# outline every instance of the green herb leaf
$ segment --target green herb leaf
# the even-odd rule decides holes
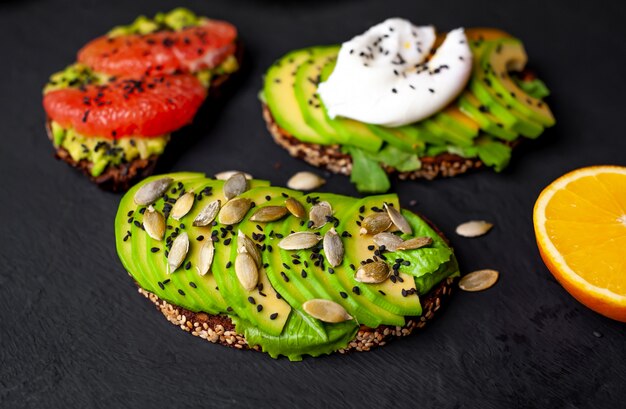
[[[351,155],[353,163],[350,181],[355,184],[358,191],[364,193],[383,193],[390,189],[390,182],[388,176],[379,163],[379,162],[371,158],[360,149],[357,148],[344,146],[344,149]]]

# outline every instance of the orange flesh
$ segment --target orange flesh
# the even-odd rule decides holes
[[[616,294],[626,294],[626,175],[612,174],[602,174],[595,176],[586,176],[571,182],[562,190],[555,193],[546,209],[546,228],[550,239],[558,251],[564,258],[568,266],[586,281],[598,287],[605,288]]]

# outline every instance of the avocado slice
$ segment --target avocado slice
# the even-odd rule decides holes
[[[299,65],[296,72],[294,87],[296,97],[301,112],[306,124],[320,134],[337,143],[345,144],[349,141],[343,133],[339,133],[331,124],[317,92],[318,85],[321,81],[321,72],[324,66],[335,59],[339,50],[340,46],[320,46],[315,48],[315,53]]]
[[[461,111],[476,122],[484,132],[504,140],[509,141],[515,140],[520,135],[512,129],[506,129],[500,121],[490,112],[486,106],[482,105],[480,101],[468,90],[465,90],[458,99],[458,106]]]
[[[333,300],[343,305],[350,314],[356,318],[359,323],[374,328],[382,324],[402,326],[405,322],[404,317],[383,308],[369,298],[360,296],[354,293],[354,272],[350,266],[356,262],[347,254],[339,266],[333,268],[328,266],[320,274],[315,276],[327,281],[326,285],[335,289]],[[341,230],[341,220],[359,212],[360,201],[355,199],[346,203],[344,196],[325,194],[318,194],[318,200],[327,201],[333,205],[334,215],[339,221],[336,230],[342,239],[345,248],[347,242],[353,238],[354,231]],[[328,222],[323,228],[324,233],[335,226]]]
[[[544,128],[542,124],[533,120],[527,115],[520,112],[512,105],[508,103],[504,93],[494,89],[494,84],[491,78],[486,77],[490,70],[485,68],[489,61],[489,52],[495,52],[494,45],[503,40],[488,41],[482,42],[472,50],[476,56],[473,70],[469,85],[469,89],[488,110],[507,128],[512,129],[524,136],[531,138],[535,138],[541,134]]]
[[[269,334],[277,335],[281,333],[291,311],[291,307],[283,298],[276,297],[276,293],[269,280],[263,266],[259,267],[259,277],[257,287],[250,291],[245,290],[239,281],[234,269],[238,246],[238,230],[261,246],[266,237],[265,235],[255,241],[256,235],[264,233],[261,224],[249,220],[256,208],[266,201],[265,197],[269,194],[281,193],[281,188],[271,187],[263,187],[261,188],[253,188],[237,196],[250,199],[255,205],[252,211],[249,211],[243,220],[235,226],[224,226],[218,223],[215,228],[218,238],[215,244],[216,249],[214,258],[215,276],[224,298],[236,314]]]
[[[555,119],[549,107],[544,102],[529,95],[522,90],[509,75],[509,70],[522,71],[527,61],[527,57],[522,43],[516,39],[503,39],[487,45],[481,60],[481,67],[485,75],[485,79],[489,79],[495,91],[503,95],[504,101],[509,104],[515,109],[532,120],[537,122],[544,126],[549,127],[555,125]]]
[[[479,134],[480,128],[476,122],[466,115],[458,108],[456,104],[451,104],[442,111],[434,116],[440,123],[462,135],[464,137],[473,141]]]
[[[141,287],[152,292],[159,292],[164,299],[193,311],[203,311],[216,314],[225,311],[225,305],[219,294],[215,291],[211,291],[213,278],[209,275],[203,277],[182,268],[174,274],[167,274],[166,252],[165,239],[159,242],[149,237],[142,229],[144,206],[137,207],[134,203],[132,197],[139,186],[134,186],[123,199],[120,208],[129,209],[125,214],[128,215],[133,209],[132,222],[130,217],[126,220],[118,220],[124,216],[121,209],[116,219],[116,234],[125,236],[124,227],[130,226],[131,239],[117,242],[118,253],[127,271],[137,272],[133,277]],[[177,174],[177,178],[169,189],[177,189],[175,194],[168,190],[168,195],[179,195],[179,182],[189,188],[203,186],[208,184],[202,173],[189,174]],[[198,287],[209,287],[206,291],[210,296],[198,297],[191,292],[190,283],[192,279]],[[178,222],[168,217],[166,224],[172,227],[166,230],[166,238],[184,223],[184,218]],[[163,214],[166,196],[154,202],[153,207]],[[146,182],[162,177],[149,177]]]
[[[397,195],[380,195],[362,199],[359,203],[358,212],[353,212],[342,219],[338,228],[342,230],[347,230],[353,237],[344,241],[346,254],[350,254],[351,260],[349,267],[352,272],[350,276],[353,284],[353,293],[358,296],[370,299],[381,307],[392,313],[405,316],[416,316],[421,314],[421,305],[415,289],[415,284],[412,276],[400,272],[397,278],[387,280],[379,284],[365,284],[357,282],[354,278],[354,274],[359,267],[361,262],[374,257],[374,244],[371,236],[360,236],[360,230],[361,218],[377,210],[383,209],[383,204],[387,203],[399,209]],[[391,263],[395,260],[386,260]]]
[[[267,72],[264,83],[263,96],[277,124],[288,132],[304,142],[322,144],[331,144],[332,140],[326,136],[321,134],[307,124],[298,103],[295,92],[295,78],[299,65],[316,55],[316,48],[310,48],[292,51],[274,63]]]

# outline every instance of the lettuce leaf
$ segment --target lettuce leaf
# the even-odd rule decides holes
[[[346,346],[355,336],[359,325],[353,320],[335,324],[321,323],[325,331],[325,336],[321,336],[316,329],[309,325],[302,312],[293,309],[280,336],[276,336],[267,334],[247,321],[235,316],[231,317],[235,324],[237,333],[243,333],[249,345],[260,345],[263,351],[276,358],[280,355],[286,356],[290,361],[301,361],[303,355],[317,356],[331,353]]]
[[[512,77],[516,83],[524,92],[533,97],[538,99],[542,99],[550,95],[550,91],[542,80],[536,78],[532,80],[522,80],[516,77]]]
[[[435,272],[417,277],[415,279],[416,288],[419,295],[423,295],[427,293],[436,285],[448,277],[453,277],[461,275],[456,258],[452,257],[450,261],[441,265]]]
[[[383,193],[389,190],[390,186],[390,182],[388,176],[379,163],[367,155],[360,149],[353,147],[344,146],[344,150],[352,157],[353,164],[350,178],[351,182],[355,184],[358,191],[364,193]]]
[[[375,160],[389,166],[393,167],[399,171],[403,172],[416,170],[421,168],[421,162],[417,154],[403,151],[396,147],[388,144],[375,154],[371,153],[365,153],[370,159]]]
[[[430,227],[425,221],[413,213],[402,210],[402,213],[411,226],[413,233],[411,236],[403,235],[403,239],[407,239],[411,237],[429,237],[433,239],[433,244],[430,246],[412,250],[397,251],[388,254],[387,257],[391,260],[399,258],[409,262],[410,266],[401,266],[400,270],[405,273],[418,277],[435,272],[439,269],[441,265],[449,261],[453,256],[453,252],[437,232]]]

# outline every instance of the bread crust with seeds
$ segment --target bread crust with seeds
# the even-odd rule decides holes
[[[334,173],[350,175],[352,167],[352,160],[351,156],[342,152],[339,145],[322,145],[302,142],[282,128],[276,123],[267,105],[263,103],[263,115],[268,129],[276,143],[288,151],[291,156],[301,159],[314,166],[326,169]],[[484,167],[483,162],[477,158],[464,158],[458,155],[448,153],[444,153],[433,157],[426,156],[420,158],[422,165],[420,169],[406,172],[398,172],[394,167],[384,166],[385,171],[390,174],[396,173],[400,180],[413,180],[422,178],[430,180],[440,177],[451,177]]]
[[[93,163],[87,160],[75,161],[71,156],[67,150],[62,147],[56,147],[54,156],[78,170],[86,176],[94,183],[103,189],[115,192],[122,192],[127,190],[133,185],[139,181],[152,174],[160,155],[152,155],[146,159],[138,158],[128,162],[115,166],[107,166],[103,173],[96,177],[91,175],[91,170]],[[230,74],[223,74],[213,77],[209,88],[208,97],[214,100],[221,96],[220,88],[232,77],[236,75],[238,71]],[[240,66],[243,59],[243,48],[241,42],[237,41],[235,55],[237,61]],[[50,141],[53,141],[53,136],[51,128],[51,118],[47,117],[45,124],[46,131]]]
[[[138,286],[138,292],[151,301],[169,322],[177,326],[183,330],[210,342],[238,349],[261,351],[260,345],[248,345],[244,335],[236,332],[234,322],[226,315],[216,315],[203,312],[194,312],[166,301],[154,294]],[[435,286],[426,294],[420,297],[423,313],[419,316],[408,316],[404,326],[381,325],[376,328],[371,328],[364,325],[360,326],[355,336],[346,347],[337,351],[342,354],[369,351],[374,348],[383,346],[393,339],[410,335],[413,331],[422,329],[434,318],[436,313],[448,303],[459,277],[447,277]],[[448,240],[438,228],[420,214],[415,213],[421,218],[448,244]]]
[[[151,301],[167,320],[187,332],[211,342],[239,349],[261,350],[258,345],[249,345],[243,335],[236,332],[234,324],[227,315],[214,315],[201,312],[193,312],[161,299],[154,294],[139,287],[138,292]],[[428,293],[420,298],[422,302],[423,314],[417,317],[406,317],[406,322],[404,326],[398,326],[382,325],[376,328],[371,328],[361,325],[354,339],[344,348],[336,351],[343,354],[356,351],[361,352],[385,345],[394,338],[410,335],[415,330],[422,329],[448,301],[451,295],[456,279],[450,277],[437,285]]]

